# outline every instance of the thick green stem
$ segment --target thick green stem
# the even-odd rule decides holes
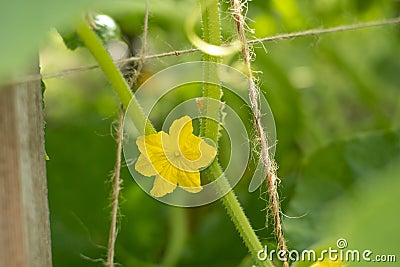
[[[149,134],[156,133],[154,128],[143,112],[139,104],[134,97],[129,87],[118,68],[114,63],[110,55],[93,30],[89,27],[87,23],[82,22],[77,29],[77,33],[84,43],[85,45],[95,58],[115,91],[118,95],[123,106],[126,110],[130,102],[129,108],[127,112],[138,130],[143,134]]]
[[[216,66],[215,64],[205,64],[203,70],[204,80],[215,82],[213,83],[203,83],[204,108],[203,111],[203,117],[200,131],[202,136],[209,138],[217,145],[218,133],[218,128],[219,106],[218,101],[213,101],[209,99],[213,99],[220,100],[222,93],[218,80],[218,76]],[[210,44],[219,46],[221,45],[220,34],[220,27],[219,8],[218,1],[200,0],[201,5],[203,29],[204,41]],[[203,59],[207,62],[219,63],[220,59],[219,57],[205,54]]]
[[[272,267],[274,266],[270,260],[261,261],[257,256],[257,252],[264,249],[253,229],[240,204],[233,190],[230,190],[221,200],[226,209],[228,214],[233,222],[242,239],[249,250],[258,267]],[[216,178],[220,177],[217,181],[216,187],[219,192],[218,193],[226,192],[231,186],[228,181],[224,175],[221,167],[217,161],[214,161],[212,165],[207,169],[206,174]]]
[[[223,170],[216,159],[205,172],[209,180],[218,179],[215,187],[219,194],[223,194],[223,192],[230,191],[220,199],[221,200],[239,233],[258,266],[274,266],[270,261],[260,261],[257,256],[258,251],[263,250],[262,246],[242,208],[233,190],[230,190],[231,186],[223,173]],[[219,127],[218,123],[219,111],[219,101],[222,95],[221,89],[219,85],[218,75],[215,64],[205,64],[204,69],[204,80],[215,82],[216,83],[204,83],[203,88],[203,95],[204,99],[203,112],[204,119],[202,119],[201,132],[202,136],[209,138],[217,144]],[[219,5],[218,0],[200,0],[202,15],[203,31],[204,41],[210,44],[220,46],[221,40],[219,9]],[[212,55],[205,54],[203,59],[207,62],[219,63],[220,58]],[[208,100],[209,98],[219,100],[217,101]]]

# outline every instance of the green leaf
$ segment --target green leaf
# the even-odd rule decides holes
[[[400,158],[398,158],[380,171],[366,178],[367,181],[359,180],[352,190],[353,194],[349,194],[326,206],[326,211],[319,224],[325,229],[325,233],[321,233],[321,240],[324,240],[311,247],[317,252],[317,258],[322,250],[331,248],[342,252],[342,262],[347,266],[365,266],[368,264],[375,266],[397,266],[395,262],[388,260],[385,262],[376,262],[376,256],[395,257],[398,261],[400,254],[397,248],[400,237],[400,233],[398,230],[398,223],[400,217],[397,211],[400,198],[398,191],[400,187]],[[310,262],[304,261],[295,264],[296,267],[310,266]],[[344,240],[346,245],[343,249],[339,249],[337,244],[338,240]],[[367,255],[368,259],[363,258],[364,251],[371,251]],[[358,256],[360,260],[352,260],[357,259]],[[341,257],[338,252],[338,257]]]
[[[398,226],[400,218],[398,211],[398,204],[400,200],[399,187],[400,189],[400,157],[387,166],[381,171],[369,177],[371,181],[367,183],[360,181],[354,191],[354,196],[349,196],[341,199],[332,206],[334,213],[328,215],[326,220],[331,222],[330,233],[339,233],[341,238],[346,238],[349,249],[356,249],[360,251],[368,250],[372,251],[371,259],[374,259],[375,255],[395,255],[398,261],[400,257],[398,247],[398,243],[400,239],[400,234]],[[368,263],[377,266],[398,266],[397,262]],[[351,266],[365,266],[366,262],[362,260],[358,262],[351,263]],[[331,234],[331,239],[337,240],[339,236]]]
[[[290,246],[299,249],[305,249],[316,242],[320,241],[322,236],[326,236],[326,226],[328,222],[325,215],[330,212],[329,205],[340,198],[345,197],[349,197],[358,191],[358,185],[373,181],[380,181],[379,172],[394,160],[400,158],[400,137],[399,132],[376,132],[360,135],[348,140],[333,143],[317,151],[311,156],[307,160],[297,181],[297,187],[286,214],[290,216],[301,216],[298,218],[285,219],[286,233]],[[367,212],[367,206],[364,211]]]
[[[0,56],[2,64],[0,64],[0,83],[8,76],[25,65],[30,61],[37,52],[40,45],[43,44],[47,33],[51,28],[73,23],[74,19],[78,18],[85,9],[90,5],[95,3],[106,2],[102,0],[75,0],[67,1],[35,0],[29,1],[21,0],[13,1],[1,1],[0,6],[0,34],[1,38],[0,49]]]

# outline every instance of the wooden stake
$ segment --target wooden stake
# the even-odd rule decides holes
[[[42,101],[42,97],[40,81],[35,81],[0,88],[0,266],[27,267],[51,267],[51,251],[49,217],[45,163],[44,136]],[[37,66],[34,73],[39,73]]]

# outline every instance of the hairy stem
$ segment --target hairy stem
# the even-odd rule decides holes
[[[222,92],[218,82],[218,77],[215,64],[205,64],[203,70],[204,80],[215,82],[213,83],[203,83],[203,90],[204,101],[203,112],[203,117],[200,131],[202,136],[209,138],[217,145],[218,133],[218,128],[219,106],[218,101],[213,101],[209,99],[213,99],[220,100]],[[210,0],[200,0],[201,6],[203,29],[203,39],[208,43],[219,46],[221,45],[220,34],[220,29],[219,6],[218,1]],[[217,63],[220,61],[220,57],[204,54],[204,61],[209,62]]]
[[[225,191],[230,190],[221,200],[233,222],[235,226],[258,266],[273,266],[270,261],[262,261],[258,259],[257,252],[263,249],[262,246],[242,208],[237,198],[228,181],[224,175],[222,169],[216,159],[205,172],[209,179],[213,180],[218,179],[216,185],[216,190],[221,194]],[[220,100],[222,93],[218,80],[218,75],[216,69],[215,64],[206,64],[203,70],[204,79],[215,82],[214,84],[206,83],[203,86],[203,94],[204,100],[203,113],[204,119],[202,120],[201,133],[204,137],[209,138],[217,144],[218,140],[218,133],[219,127],[218,123],[219,111],[219,105],[218,101],[208,101],[209,98],[213,99]],[[218,0],[200,0],[202,15],[204,41],[211,44],[221,46],[220,36],[221,36],[220,28],[219,5]],[[203,59],[207,62],[219,63],[219,57],[205,54]]]
[[[253,229],[240,204],[233,190],[230,190],[221,200],[226,209],[227,212],[234,224],[242,239],[250,252],[252,257],[257,264],[258,267],[272,267],[274,266],[270,260],[261,261],[257,256],[257,252],[264,249]],[[216,179],[216,178],[221,177],[217,180],[216,187],[218,193],[226,192],[227,189],[232,188],[228,181],[224,175],[221,167],[217,161],[214,161],[206,171],[206,175],[208,175]]]

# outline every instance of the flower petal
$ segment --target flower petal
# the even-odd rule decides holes
[[[160,176],[171,183],[176,185],[178,181],[178,172],[179,170],[177,168],[170,164],[167,164],[164,169],[160,172],[159,176]]]
[[[151,195],[157,197],[162,197],[169,193],[172,193],[176,187],[176,184],[173,184],[161,177],[162,176],[157,175],[154,182],[153,186],[150,192]]]
[[[141,165],[135,165],[136,170],[146,176],[150,176],[161,173],[163,170],[169,163],[165,155],[163,148],[163,140],[168,138],[168,134],[162,131],[158,133],[145,136],[139,136],[136,141],[136,143],[142,155],[148,160],[152,167],[157,173],[149,175],[143,173],[151,173],[150,169],[141,171],[136,168],[136,167]],[[138,161],[145,159],[139,157]],[[144,162],[140,162],[144,164]]]
[[[157,151],[161,151],[162,153],[162,149],[161,138],[162,132],[160,132],[156,134],[145,135],[139,136],[136,141],[136,143],[138,147],[140,152],[144,154],[148,154],[149,150]]]
[[[163,140],[168,140],[168,134],[162,131],[161,131],[156,134],[145,135],[137,137],[136,143],[138,147],[140,152],[146,155],[151,159],[152,156],[159,156],[164,154],[164,152],[163,145],[165,141]]]
[[[185,162],[186,170],[198,170],[209,165],[214,159],[217,154],[216,149],[205,141],[198,137],[193,135],[193,137],[190,137],[190,140],[187,146],[182,153],[187,160]]]
[[[141,153],[135,165],[137,171],[146,176],[156,176],[153,186],[150,192],[153,196],[160,197],[173,192],[177,184],[185,190],[189,192],[196,193],[202,191],[199,169],[206,166],[212,162],[217,153],[216,149],[212,146],[208,144],[202,139],[193,134],[192,120],[189,116],[185,116],[173,122],[170,128],[170,134],[161,131],[156,134],[138,137],[136,141],[138,148]]]
[[[202,138],[198,137],[193,134],[193,128],[191,119],[188,115],[174,121],[171,126],[169,131],[170,133],[170,140],[178,140],[179,144],[179,149],[182,153],[184,157],[178,165],[174,161],[174,165],[179,166],[184,166],[183,169],[187,171],[194,171],[204,167],[208,165],[212,162],[215,157],[217,153],[215,148],[205,142]],[[172,150],[175,144],[168,144],[168,147],[172,147]]]
[[[151,163],[148,158],[145,157],[144,154],[140,154],[140,155],[136,162],[135,167],[136,171],[137,171],[143,175],[146,176],[151,177],[149,176],[157,175],[158,173],[157,171]]]
[[[183,116],[183,117],[174,121],[171,126],[169,130],[170,137],[174,140],[175,140],[180,143],[178,144],[180,144],[182,140],[183,142],[192,134],[193,130],[192,121],[190,117],[188,116]]]
[[[216,148],[210,145],[203,140],[202,141],[200,144],[200,148],[201,156],[196,162],[197,165],[198,163],[198,168],[206,167],[208,165],[213,161],[217,154],[217,152]]]
[[[182,187],[185,190],[192,193],[197,193],[201,191],[202,189],[201,185],[200,174],[198,171],[194,172],[178,171],[178,185]]]
[[[192,134],[191,134],[184,140],[180,140],[180,149],[185,158],[191,161],[193,161],[198,160],[201,156],[200,148],[200,144],[202,141],[202,139]]]

